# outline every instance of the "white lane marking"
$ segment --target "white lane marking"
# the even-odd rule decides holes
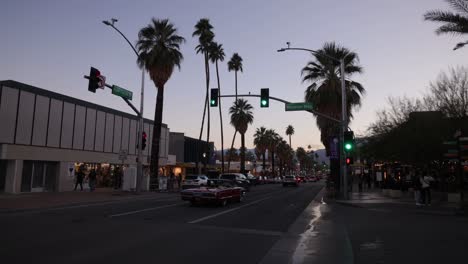
[[[135,199],[127,198],[121,200],[117,200],[104,202],[100,202],[77,205],[60,207],[51,208],[37,209],[24,209],[27,211],[13,212],[10,213],[6,212],[4,214],[9,216],[13,215],[36,214],[41,213],[57,211],[70,209],[83,208],[89,207],[106,205],[123,203],[126,202],[134,202],[150,200],[155,199],[152,201],[157,202],[162,202],[167,201],[178,200],[178,196],[177,199],[171,198],[156,199],[148,197],[144,197],[146,198]]]
[[[201,218],[188,222],[189,224],[193,224],[201,222],[212,218],[235,211],[251,205],[261,202],[268,199],[272,197],[274,195],[269,195],[269,196],[264,198],[247,204],[237,207],[227,210],[211,215]]]
[[[172,204],[161,206],[149,208],[143,209],[141,210],[131,211],[123,213],[111,215],[108,217],[114,218],[112,217],[117,217],[129,215],[139,213],[148,211],[152,211],[167,208],[177,206],[184,204],[186,203],[175,203],[177,204]]]

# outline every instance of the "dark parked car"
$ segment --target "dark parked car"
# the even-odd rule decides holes
[[[226,174],[221,174],[219,177],[220,180],[229,180],[233,182],[233,184],[237,185],[237,186],[245,188],[248,192],[250,188],[250,183],[247,179],[247,177],[240,173],[224,173]]]
[[[288,175],[283,177],[282,183],[284,187],[291,185],[292,186],[296,186],[297,188],[298,184],[298,178],[294,176],[290,175]]]
[[[250,185],[258,185],[260,182],[260,180],[256,177],[253,175],[249,173],[243,173],[244,177],[245,175],[247,179],[250,183]]]

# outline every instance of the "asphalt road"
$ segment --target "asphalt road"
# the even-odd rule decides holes
[[[226,207],[207,206],[191,207],[177,195],[152,199],[139,199],[96,204],[89,206],[76,206],[25,212],[0,214],[1,237],[0,252],[2,263],[157,263],[259,263],[274,244],[287,231],[289,227],[313,199],[323,186],[323,183],[306,183],[297,188],[293,187],[285,188],[278,184],[257,186],[247,193],[246,201],[239,204],[230,204]]]

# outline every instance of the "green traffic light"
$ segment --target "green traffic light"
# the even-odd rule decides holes
[[[261,100],[261,104],[264,106],[266,106],[267,103],[266,100]]]
[[[216,102],[214,101],[216,100],[211,100],[211,102],[210,102],[212,106],[214,106]]]
[[[345,144],[345,149],[347,150],[351,150],[352,148],[352,144],[348,143]]]

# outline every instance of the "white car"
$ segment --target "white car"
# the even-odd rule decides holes
[[[208,185],[208,180],[209,178],[205,175],[187,175],[182,183],[182,189],[193,188],[195,187],[206,186]]]

